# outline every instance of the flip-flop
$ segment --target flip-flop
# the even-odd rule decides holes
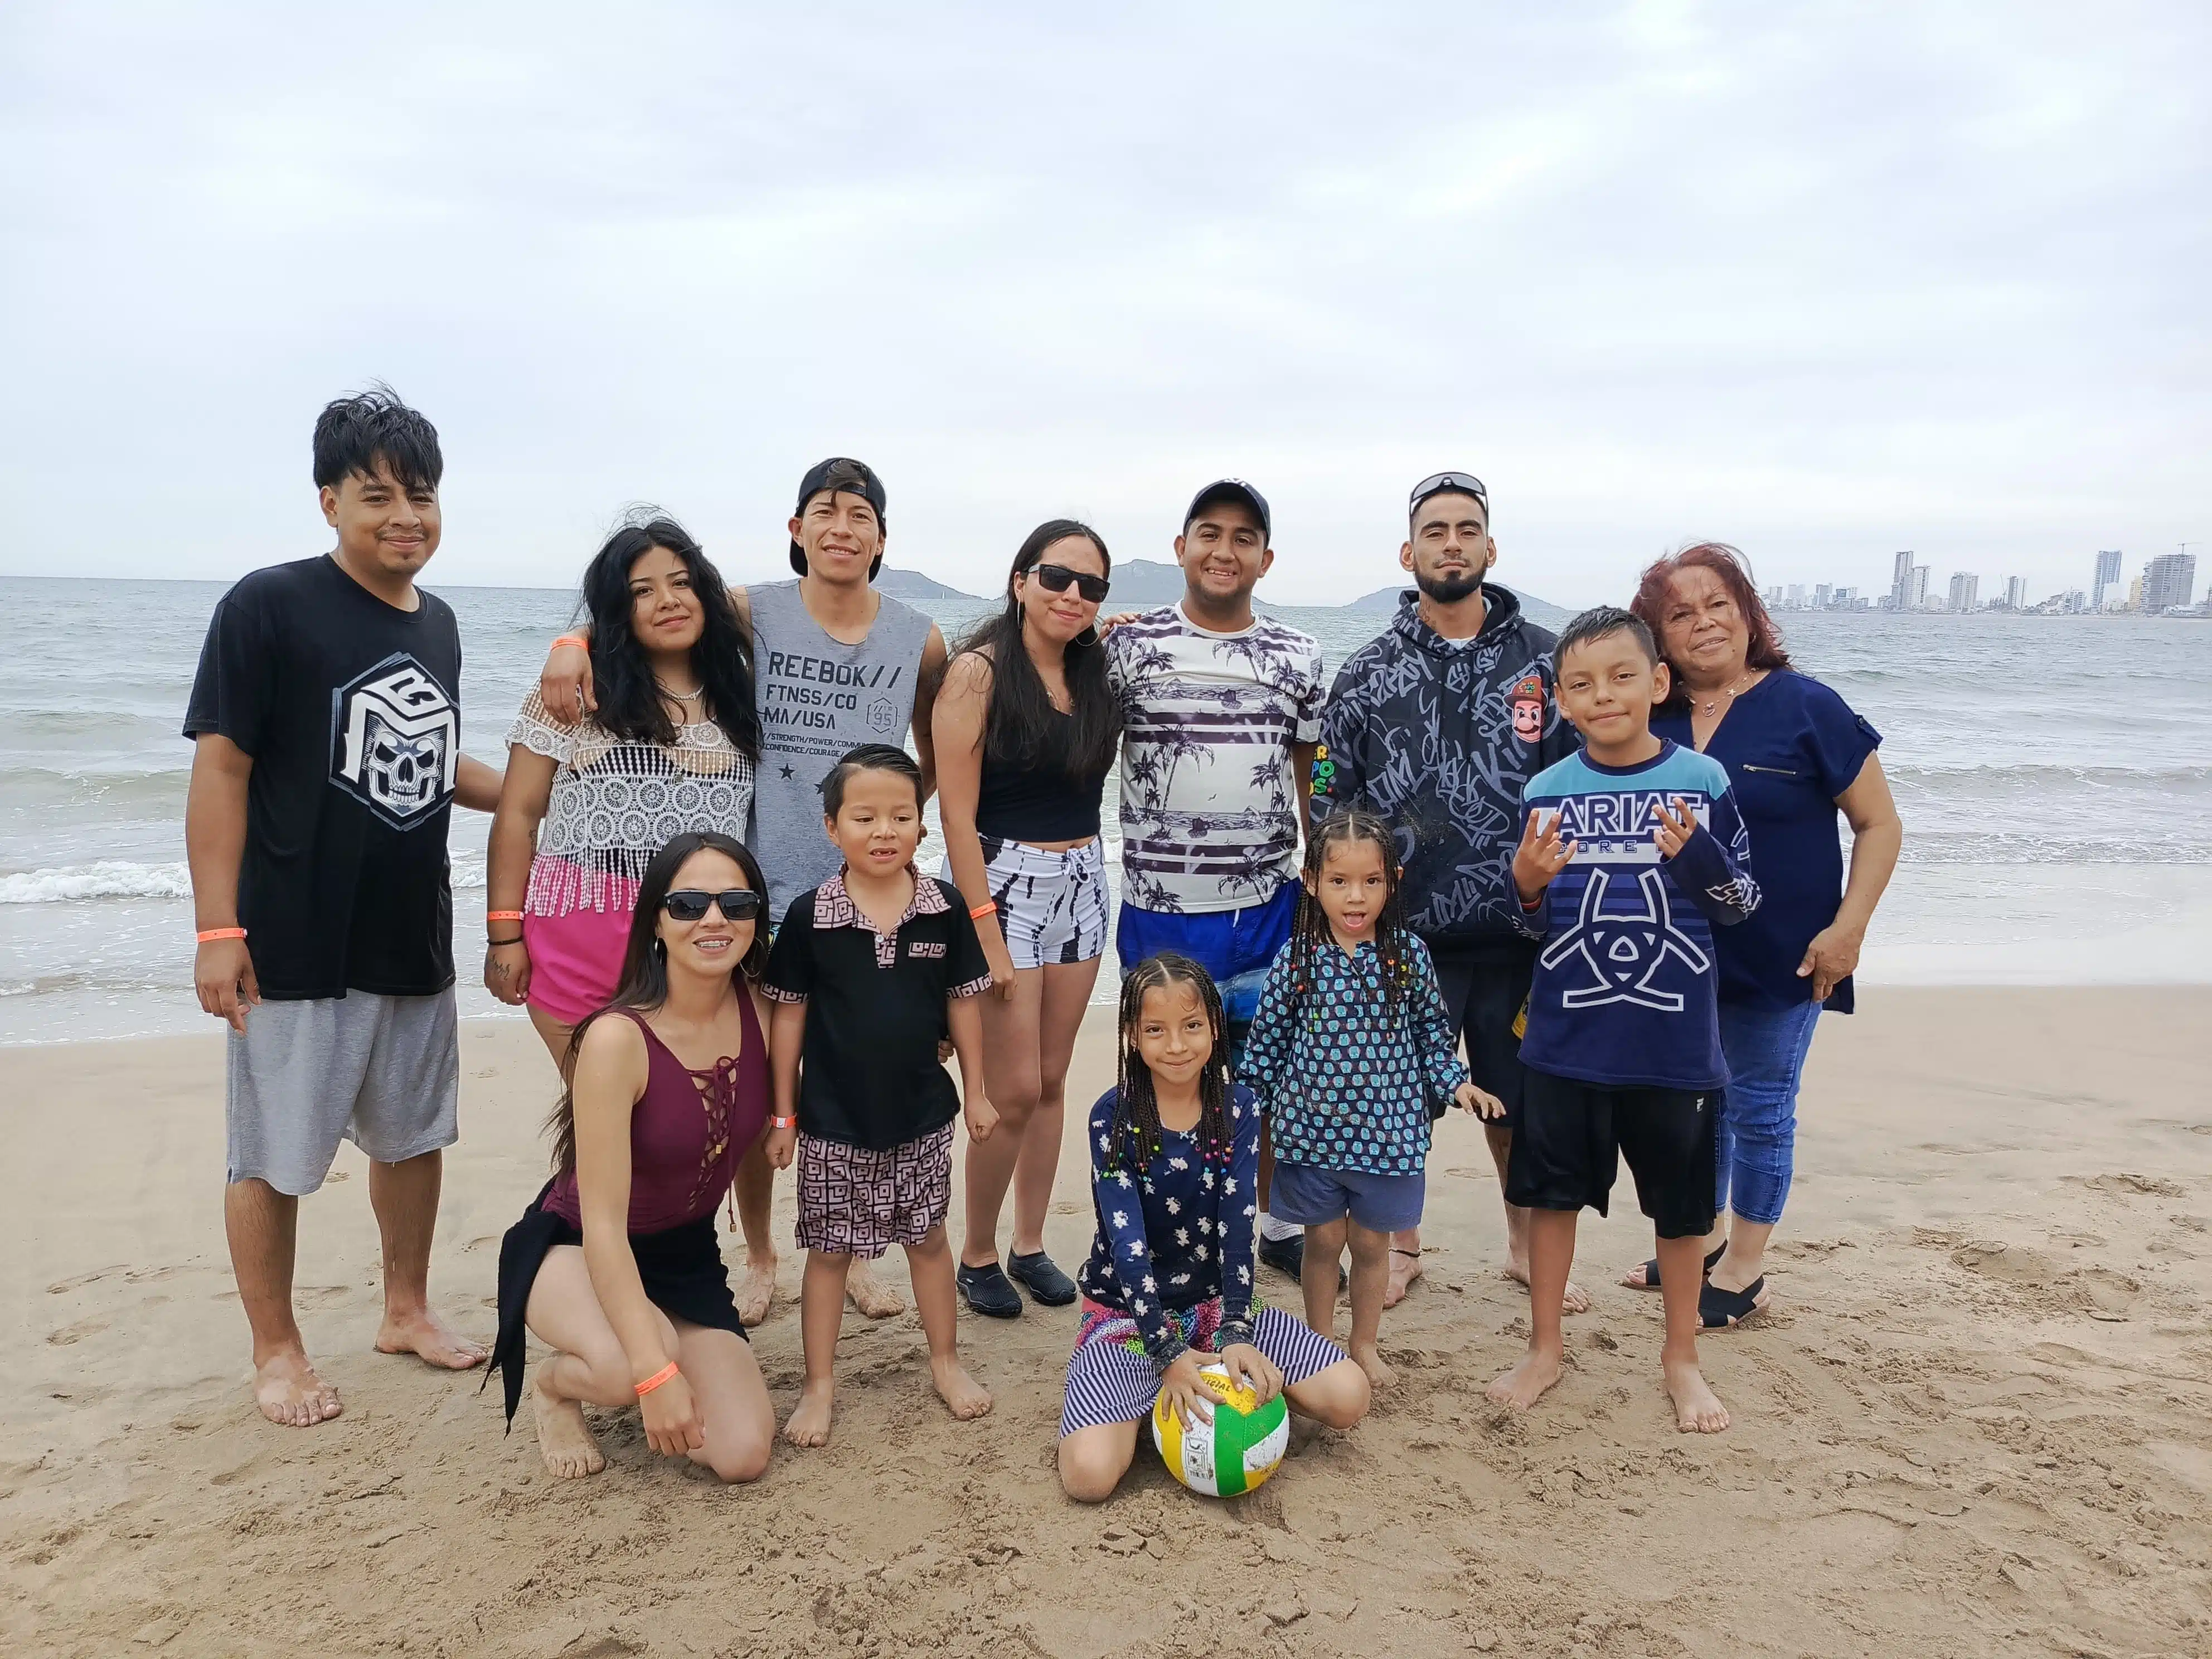
[[[1765,1310],[1759,1298],[1765,1287],[1763,1274],[1741,1291],[1728,1291],[1707,1283],[1701,1288],[1700,1313],[1703,1328],[1708,1330],[1730,1329]]]
[[[1662,1290],[1660,1265],[1656,1257],[1646,1260],[1644,1265],[1644,1281],[1642,1285],[1630,1287],[1651,1291]],[[1703,1259],[1703,1272],[1708,1275],[1724,1253],[1727,1248],[1725,1243],[1705,1255]]]

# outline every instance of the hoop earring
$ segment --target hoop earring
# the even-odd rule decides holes
[[[665,939],[656,936],[653,942],[651,949],[656,958],[665,961],[666,954],[666,947]]]
[[[1073,639],[1071,643],[1080,647],[1089,648],[1098,645],[1100,637],[1094,623],[1086,626],[1085,629]]]

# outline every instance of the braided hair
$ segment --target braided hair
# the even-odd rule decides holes
[[[1227,1115],[1230,1085],[1225,1036],[1226,1019],[1220,993],[1202,965],[1182,954],[1164,952],[1146,958],[1124,975],[1120,1009],[1121,1043],[1113,1121],[1113,1157],[1141,1170],[1160,1153],[1163,1134],[1152,1074],[1142,1058],[1136,1040],[1146,992],[1187,984],[1195,993],[1209,1024],[1213,1048],[1200,1077],[1200,1115],[1195,1134],[1204,1162],[1228,1169],[1234,1156]]]
[[[1293,1008],[1301,1013],[1317,985],[1316,959],[1321,952],[1337,949],[1329,921],[1316,896],[1322,873],[1330,848],[1360,842],[1372,843],[1380,854],[1385,880],[1385,897],[1375,925],[1375,941],[1386,1005],[1395,1007],[1404,1001],[1416,971],[1401,890],[1401,872],[1391,829],[1381,817],[1362,810],[1348,809],[1334,812],[1308,836],[1291,939],[1291,994]]]

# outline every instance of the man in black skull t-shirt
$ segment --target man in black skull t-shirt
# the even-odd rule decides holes
[[[339,1401],[307,1359],[288,1297],[297,1200],[323,1182],[342,1137],[353,1139],[371,1158],[370,1188],[388,1265],[380,1348],[461,1369],[482,1362],[483,1351],[448,1332],[427,1307],[427,1267],[441,1175],[441,1149],[454,1140],[458,1070],[447,834],[452,803],[490,811],[500,779],[459,751],[460,640],[451,608],[412,582],[438,544],[441,456],[430,423],[383,392],[328,407],[315,429],[315,478],[339,545],[332,554],[253,572],[223,597],[211,621],[184,726],[197,746],[185,823],[199,940],[194,977],[203,1006],[229,1021],[226,1218],[241,1297],[253,1331],[257,1402],[273,1421],[302,1427],[338,1414]]]
[[[456,619],[444,601],[420,590],[415,611],[400,611],[369,592],[326,555],[258,570],[240,580],[219,603],[210,624],[187,715],[186,735],[221,734],[255,760],[248,781],[246,842],[239,872],[238,906],[261,997],[271,1000],[340,999],[352,990],[397,997],[434,997],[454,985],[447,830],[460,758],[458,696],[461,657]],[[320,1170],[308,1173],[303,1191],[319,1184]]]

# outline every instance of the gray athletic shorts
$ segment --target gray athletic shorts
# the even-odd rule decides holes
[[[302,1195],[317,1190],[328,1174],[341,1139],[349,1139],[376,1163],[394,1164],[449,1145],[456,1139],[459,1068],[455,995],[450,988],[431,996],[396,997],[353,991],[343,998],[265,1002],[247,1010],[246,1035],[228,1034],[227,1111],[228,1182],[256,1177],[286,1195]]]

